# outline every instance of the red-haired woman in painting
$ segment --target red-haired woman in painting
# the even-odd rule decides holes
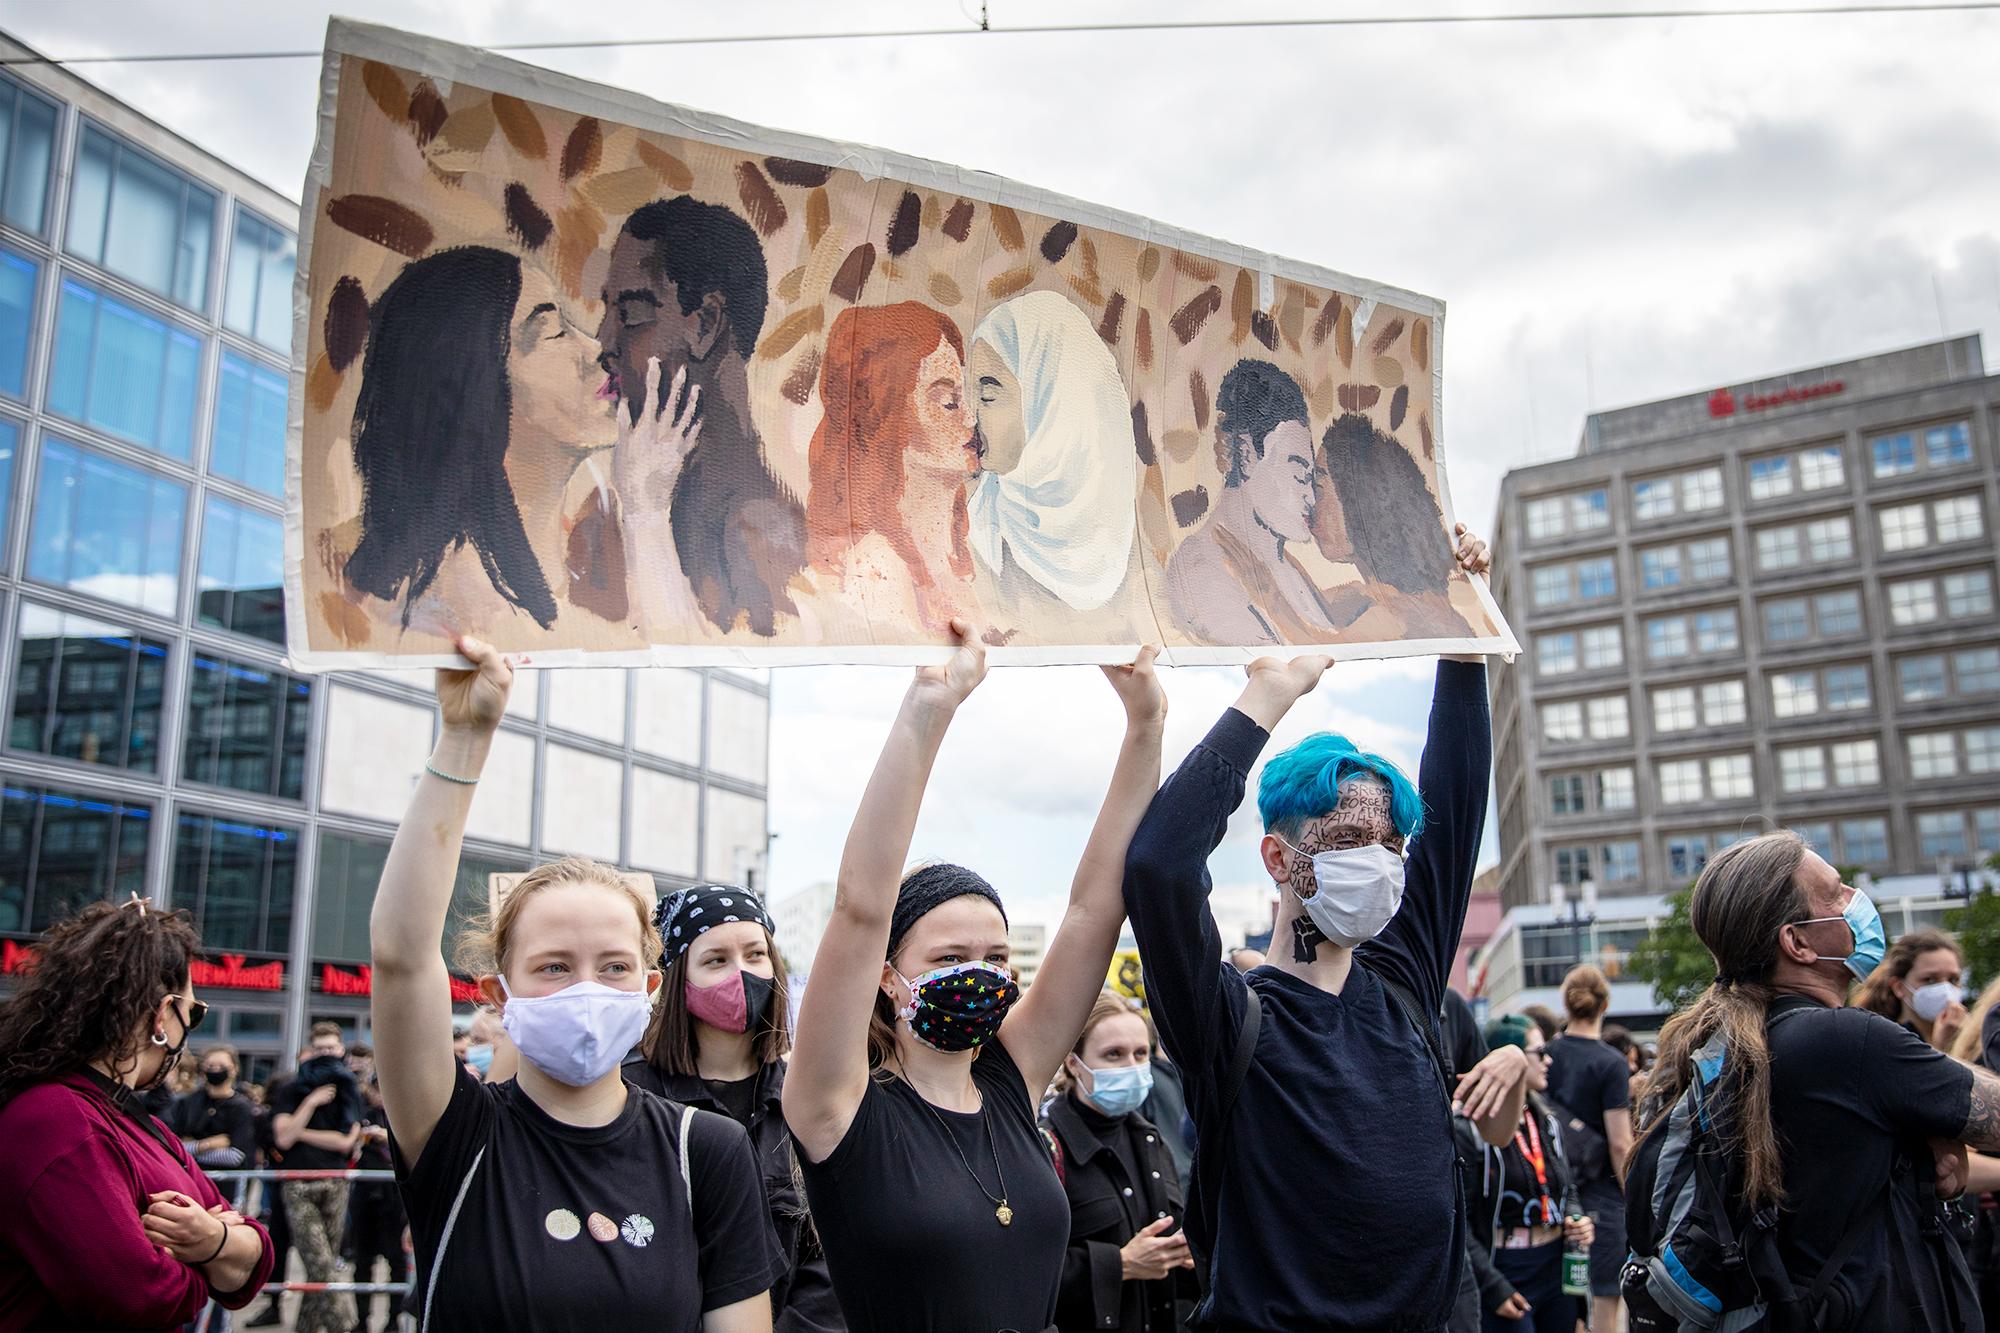
[[[922,621],[941,633],[958,608],[973,572],[967,532],[966,484],[974,468],[972,416],[964,395],[964,346],[961,333],[949,316],[914,300],[881,307],[853,307],[840,312],[830,330],[818,384],[824,415],[810,442],[807,546],[809,563],[818,571],[846,578],[858,546],[872,534],[879,535],[908,570]]]

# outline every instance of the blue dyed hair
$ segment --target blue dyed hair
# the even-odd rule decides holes
[[[1259,786],[1258,806],[1266,831],[1282,827],[1291,829],[1327,814],[1338,804],[1340,788],[1352,780],[1374,778],[1386,783],[1390,790],[1391,819],[1398,833],[1407,839],[1420,832],[1423,822],[1423,803],[1413,782],[1394,764],[1382,756],[1358,750],[1349,739],[1329,731],[1313,735],[1265,762]]]

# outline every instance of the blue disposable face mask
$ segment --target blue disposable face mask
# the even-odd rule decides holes
[[[1135,1111],[1142,1105],[1152,1089],[1153,1078],[1148,1060],[1131,1066],[1094,1069],[1084,1066],[1092,1078],[1092,1090],[1085,1094],[1089,1101],[1107,1116],[1117,1117]]]
[[[1827,961],[1842,961],[1857,978],[1865,980],[1883,961],[1886,950],[1886,939],[1883,923],[1877,908],[1867,894],[1856,889],[1839,917],[1810,918],[1792,924],[1801,925],[1840,920],[1849,925],[1854,941],[1852,952],[1844,959]]]
[[[490,1071],[494,1056],[494,1046],[490,1043],[473,1043],[467,1047],[466,1061],[484,1078]]]

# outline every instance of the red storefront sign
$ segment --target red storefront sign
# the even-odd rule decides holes
[[[20,945],[11,940],[0,941],[0,975],[24,975],[31,970],[38,958],[40,952],[31,946]]]
[[[1788,386],[1784,389],[1762,394],[1744,394],[1740,399],[1729,388],[1719,388],[1708,398],[1708,411],[1711,418],[1723,418],[1733,415],[1739,410],[1751,412],[1800,403],[1844,392],[1846,386],[1844,380],[1834,379],[1813,384]]]
[[[224,954],[219,962],[195,960],[190,967],[192,985],[198,987],[269,991],[283,991],[285,984],[283,961],[275,961],[247,966],[245,956]]]
[[[328,995],[366,997],[372,994],[372,967],[363,964],[352,971],[324,963],[321,970],[321,992]],[[478,1004],[481,998],[476,983],[453,976],[448,979],[454,1003]]]

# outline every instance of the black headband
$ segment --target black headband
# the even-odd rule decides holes
[[[996,890],[979,874],[960,866],[941,862],[922,866],[906,875],[901,884],[892,914],[891,932],[888,943],[888,957],[894,956],[905,934],[916,921],[940,905],[959,897],[972,896],[985,898],[1000,912],[1004,925],[1007,921],[1005,909]]]
[[[754,892],[740,887],[710,884],[683,889],[661,900],[655,910],[654,921],[665,944],[665,957],[670,960],[680,957],[697,937],[716,926],[745,920],[761,925],[768,934],[775,935],[773,923],[761,900]]]

